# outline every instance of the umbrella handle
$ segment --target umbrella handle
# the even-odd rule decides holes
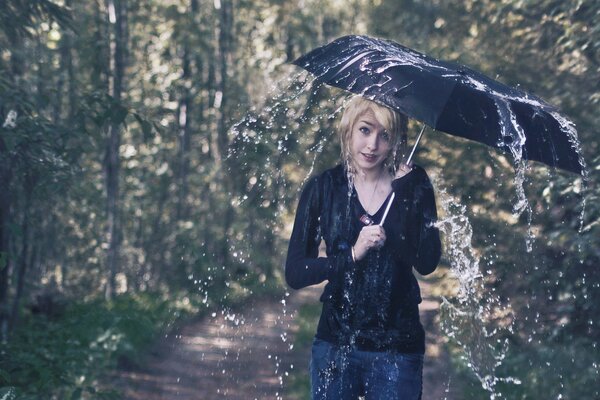
[[[425,129],[426,125],[424,123],[423,126],[418,136],[410,154],[407,159],[405,163],[405,164],[409,165],[415,152],[418,145],[421,139]]]

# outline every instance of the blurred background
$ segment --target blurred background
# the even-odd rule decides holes
[[[290,62],[303,54],[344,34],[364,34],[390,39],[430,55],[468,65],[507,84],[532,92],[556,106],[576,124],[589,172],[587,185],[579,176],[530,163],[523,185],[532,212],[514,213],[516,192],[511,158],[482,146],[435,132],[427,132],[415,160],[427,168],[443,198],[452,198],[473,226],[470,250],[480,262],[483,296],[493,293],[495,309],[486,324],[502,330],[502,360],[494,373],[521,381],[494,383],[497,399],[597,399],[600,304],[600,202],[598,140],[600,92],[600,2],[587,0],[565,2],[550,0],[295,0],[3,0],[0,11],[0,398],[97,398],[119,395],[102,387],[108,372],[139,361],[156,340],[182,321],[229,307],[238,307],[250,298],[280,298],[287,291],[281,275],[298,194],[307,177],[339,162],[339,146],[333,130],[345,94],[316,84]],[[491,396],[472,365],[474,357],[451,325],[451,313],[437,315],[456,399],[479,399]],[[460,284],[452,273],[453,253],[448,251],[432,285],[432,295],[453,299]],[[452,214],[452,207],[441,200],[440,215]]]

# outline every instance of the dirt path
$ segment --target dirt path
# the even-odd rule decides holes
[[[282,393],[291,370],[307,371],[310,348],[303,352],[289,351],[297,327],[294,323],[294,317],[300,304],[318,300],[320,288],[312,288],[295,292],[283,303],[281,298],[247,305],[243,313],[219,313],[186,326],[176,335],[167,339],[150,357],[145,367],[127,371],[121,371],[117,380],[125,399],[163,400],[262,399],[290,399]],[[432,329],[439,302],[427,296],[427,283],[424,287],[425,300],[422,306],[423,321],[428,331],[428,351],[424,371],[424,400],[453,400],[447,391],[448,379],[444,371],[448,359],[441,349],[439,336]]]
[[[450,379],[450,363],[449,356],[444,349],[444,339],[439,330],[439,324],[437,320],[441,300],[431,294],[434,284],[430,281],[421,281],[420,283],[423,300],[419,307],[420,311],[421,320],[426,332],[426,353],[423,372],[423,400],[455,400],[459,398],[453,391]]]
[[[243,313],[219,312],[205,319],[186,326],[177,334],[165,341],[150,358],[144,368],[120,372],[119,383],[125,399],[164,400],[187,399],[191,400],[234,399],[283,399],[283,387],[292,368],[306,368],[309,355],[289,350],[295,330],[293,323],[294,316],[300,304],[318,298],[318,288],[295,292],[291,297],[275,299],[271,302],[262,301],[247,305]]]

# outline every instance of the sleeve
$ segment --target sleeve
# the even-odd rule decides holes
[[[436,268],[439,262],[441,255],[441,245],[439,231],[435,224],[437,220],[437,214],[435,197],[432,185],[426,173],[422,168],[416,167],[416,170],[405,177],[394,180],[392,184],[395,191],[400,193],[408,189],[412,194],[412,213],[408,216],[409,226],[407,230],[407,236],[409,251],[405,256],[411,265],[422,275],[426,275],[432,273]]]
[[[318,284],[327,279],[331,280],[339,269],[352,262],[351,250],[349,246],[339,250],[333,258],[318,257],[318,249],[321,239],[319,221],[322,199],[322,194],[319,187],[319,178],[313,178],[306,185],[302,192],[296,212],[294,225],[289,244],[285,268],[285,278],[288,285],[294,289],[300,289],[307,286]]]

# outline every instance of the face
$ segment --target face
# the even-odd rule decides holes
[[[366,172],[375,171],[381,168],[391,149],[390,136],[384,127],[376,118],[372,111],[368,110],[367,112],[359,116],[353,124],[350,143],[350,152],[355,164],[357,168]]]

